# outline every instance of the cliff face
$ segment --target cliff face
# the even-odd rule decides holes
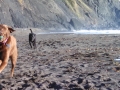
[[[77,29],[116,29],[120,28],[120,4],[119,0],[0,0],[0,23],[4,24],[8,24],[8,25],[19,28],[25,28],[29,27],[38,28],[49,30],[49,29],[54,30],[54,29],[59,30],[66,29],[68,30]]]

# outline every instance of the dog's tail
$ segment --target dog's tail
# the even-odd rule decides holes
[[[30,29],[31,33],[33,33],[32,30],[33,29]]]

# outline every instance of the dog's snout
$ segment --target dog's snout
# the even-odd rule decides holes
[[[0,36],[2,36],[2,33],[0,33]]]
[[[0,36],[4,35],[3,34],[2,30],[1,32],[0,30]]]
[[[0,32],[1,33],[2,33],[1,29]]]

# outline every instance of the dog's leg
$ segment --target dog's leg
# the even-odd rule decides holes
[[[34,49],[36,49],[36,41],[35,39],[33,43]]]
[[[13,77],[14,71],[15,66],[17,61],[17,55],[13,54],[10,58],[11,58],[11,62],[12,66],[11,71],[11,75],[9,76]]]
[[[32,45],[30,41],[29,42],[31,49],[32,47]]]
[[[34,49],[36,49],[36,42],[34,45]]]
[[[5,57],[0,66],[0,74],[6,66],[7,66],[9,58],[9,53],[7,52],[5,52],[5,56],[3,57]]]

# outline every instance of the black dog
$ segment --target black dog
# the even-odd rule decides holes
[[[35,50],[36,46],[36,34],[32,32],[32,30],[30,28],[31,33],[29,33],[29,43],[31,48],[35,47],[34,48]]]

